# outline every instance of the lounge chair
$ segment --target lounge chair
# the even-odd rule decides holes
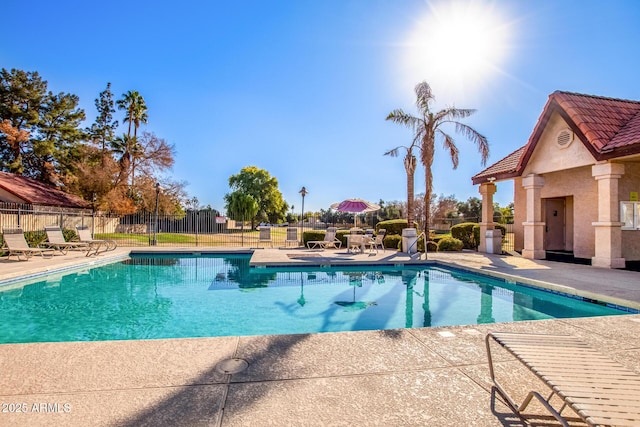
[[[339,239],[336,238],[337,228],[335,227],[328,227],[325,234],[324,240],[320,241],[308,241],[306,246],[310,249],[318,248],[325,249],[329,247],[340,248],[342,243]]]
[[[266,227],[264,226],[259,228],[259,233],[260,231],[258,244],[263,243],[269,243],[272,248],[273,248],[273,242],[271,238],[271,227]]]
[[[297,229],[296,227],[288,227],[287,230],[287,234],[285,242],[285,246],[289,246],[290,244],[296,247],[299,245]]]
[[[33,254],[38,254],[44,258],[47,255],[53,256],[55,251],[54,249],[50,249],[30,247],[25,239],[23,231],[21,227],[17,227],[13,228],[9,228],[3,229],[3,237],[4,245],[8,250],[7,259],[14,255],[21,261],[21,256],[25,256],[24,260],[28,260]]]
[[[56,250],[65,255],[67,254],[69,249],[82,249],[88,252],[86,254],[88,257],[94,249],[95,251],[94,245],[86,242],[72,242],[66,241],[61,228],[57,226],[45,226],[45,232],[46,232],[48,241],[41,243],[41,246],[45,246]]]
[[[386,232],[386,229],[380,229],[374,238],[368,241],[367,244],[369,247],[371,252],[375,250],[377,254],[378,247],[382,248],[383,252],[385,251],[384,243],[383,240],[385,236]]]
[[[523,418],[523,412],[534,397],[565,427],[569,426],[567,418],[561,412],[568,406],[589,426],[636,426],[640,425],[640,375],[630,370],[588,346],[588,345],[572,336],[495,332],[487,335],[485,339],[491,379],[494,385],[493,389],[501,395],[513,411]],[[516,404],[496,378],[490,343],[495,341],[523,364],[547,386],[552,390],[547,399],[537,391],[531,390],[521,405]],[[553,406],[551,400],[562,402],[558,410]]]
[[[95,251],[95,254],[99,252],[101,246],[104,245],[105,247],[105,251],[115,250],[118,244],[113,240],[106,240],[94,239],[91,234],[87,226],[76,226],[77,233],[80,241],[95,245],[99,244]]]

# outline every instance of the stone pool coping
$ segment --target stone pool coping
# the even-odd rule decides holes
[[[314,334],[129,341],[17,344],[0,344],[0,361],[6,369],[0,370],[0,402],[13,405],[13,412],[0,412],[0,425],[185,425],[241,426],[252,425],[358,425],[519,426],[523,424],[491,393],[483,337],[487,332],[498,330],[574,334],[634,371],[640,373],[640,314],[454,327]],[[461,268],[557,285],[608,298],[640,303],[640,273],[470,253],[428,255],[430,259]],[[17,272],[32,274],[84,264],[87,259],[71,253],[65,257],[16,263],[0,260],[0,280]],[[498,356],[498,370],[505,378],[503,382],[520,395],[532,378],[503,354]],[[355,256],[354,262],[423,262],[397,253],[371,256],[367,253]],[[255,262],[278,263],[288,251],[267,249],[254,252]],[[229,365],[229,359],[247,362],[247,370],[231,374],[221,368]],[[112,256],[126,256],[130,248],[122,248],[122,252],[98,256],[94,262],[110,262]],[[15,413],[16,403],[27,410]]]

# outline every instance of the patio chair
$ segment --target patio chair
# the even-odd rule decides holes
[[[343,243],[336,237],[337,229],[336,227],[328,227],[325,234],[324,240],[320,241],[308,241],[306,246],[310,249],[318,248],[325,249],[329,247],[340,248]]]
[[[383,252],[385,251],[383,240],[386,233],[386,229],[379,229],[378,232],[374,238],[368,241],[367,245],[369,246],[371,252],[375,250],[376,254],[379,246],[382,248]]]
[[[346,236],[347,238],[347,251],[350,252],[358,251],[359,252],[363,252],[368,240],[364,234],[350,234]]]
[[[569,426],[567,417],[561,413],[568,406],[589,426],[636,426],[640,425],[640,375],[591,348],[585,343],[571,336],[499,332],[488,333],[485,339],[491,379],[493,383],[493,391],[497,391],[516,414],[524,418],[523,412],[534,397],[565,427]],[[505,349],[541,380],[551,391],[547,398],[535,390],[531,390],[520,406],[516,403],[496,378],[490,343],[495,342]],[[560,401],[561,406],[558,410],[552,404],[552,399]]]
[[[14,255],[21,261],[21,256],[25,256],[24,260],[28,260],[33,254],[38,254],[44,258],[46,254],[52,257],[55,253],[55,249],[50,249],[31,247],[28,244],[25,238],[24,233],[21,227],[17,227],[13,228],[9,228],[3,229],[3,237],[4,245],[8,250],[7,259]]]
[[[263,243],[269,243],[272,248],[273,248],[273,242],[271,238],[271,227],[260,227],[259,233],[259,239],[258,244]]]
[[[45,226],[45,232],[46,232],[48,241],[41,243],[41,246],[45,246],[56,250],[65,255],[67,254],[69,249],[82,249],[87,251],[86,255],[89,256],[94,248],[93,248],[92,244],[85,242],[72,242],[66,241],[61,228],[57,226]]]
[[[98,253],[101,246],[104,245],[105,247],[105,251],[110,251],[116,249],[117,243],[113,240],[106,240],[94,239],[89,230],[88,226],[76,226],[76,228],[80,242],[84,242],[95,245],[99,244],[95,251],[96,255]]]
[[[285,242],[285,246],[289,246],[290,244],[296,247],[299,245],[297,229],[296,227],[288,227],[287,230],[287,234]]]

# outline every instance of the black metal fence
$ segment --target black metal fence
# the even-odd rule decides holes
[[[271,243],[260,241],[259,225],[248,222],[240,222],[217,216],[213,210],[188,211],[181,215],[169,215],[144,212],[133,214],[119,214],[81,210],[42,207],[25,204],[7,203],[0,203],[0,229],[21,226],[25,232],[44,231],[44,226],[55,225],[68,230],[75,230],[75,226],[88,226],[96,238],[109,238],[117,241],[120,246],[214,246],[243,247],[286,246],[291,244],[291,236],[287,236],[287,229],[295,229],[298,241],[302,240],[303,232],[311,230],[324,229],[328,226],[335,226],[341,228],[350,228],[354,223],[323,223],[318,216],[306,218],[304,223],[280,224],[270,225]],[[507,224],[507,232],[503,240],[503,251],[513,251],[513,225]],[[439,233],[447,233],[451,225],[443,221],[434,221],[434,228]],[[363,228],[374,227],[376,224],[358,223]]]

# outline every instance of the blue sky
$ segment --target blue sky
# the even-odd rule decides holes
[[[435,109],[453,106],[479,110],[465,121],[487,137],[491,146],[489,165],[525,144],[550,93],[561,90],[640,100],[638,73],[640,58],[640,1],[565,0],[509,1],[342,0],[139,1],[3,1],[3,15],[14,17],[0,49],[0,66],[39,72],[52,91],[78,94],[89,125],[96,115],[94,100],[110,81],[116,99],[129,90],[138,90],[147,102],[149,121],[145,128],[175,145],[177,153],[170,179],[187,182],[187,192],[202,203],[223,211],[229,176],[252,164],[276,177],[285,200],[301,210],[300,187],[306,186],[305,210],[326,209],[333,203],[352,197],[389,201],[406,199],[406,177],[401,159],[382,155],[391,148],[411,142],[410,131],[384,119],[396,107],[415,113],[413,86],[423,80],[430,83],[436,97]],[[461,201],[480,194],[469,178],[483,169],[476,148],[460,134],[455,139],[461,151],[460,166],[454,171],[445,151],[437,151],[433,170],[435,194],[454,195]],[[499,182],[495,200],[503,206],[513,200],[513,185]],[[424,191],[423,169],[416,171],[416,192]]]

